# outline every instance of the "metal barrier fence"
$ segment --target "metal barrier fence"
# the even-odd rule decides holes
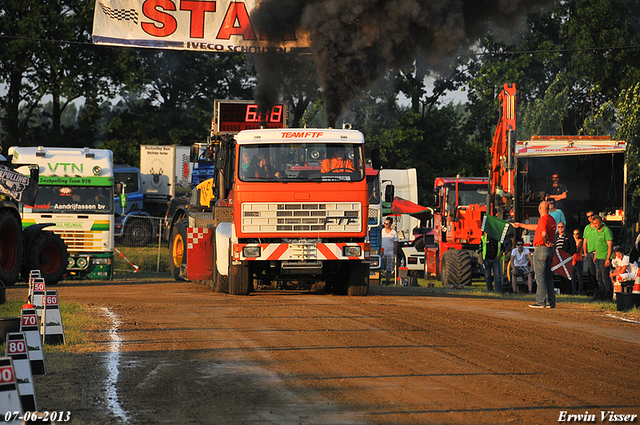
[[[143,216],[136,216],[130,215],[123,220],[124,228],[120,235],[115,235],[114,270],[114,275],[137,272],[139,272],[162,273],[169,272],[170,256],[164,232],[164,218]]]

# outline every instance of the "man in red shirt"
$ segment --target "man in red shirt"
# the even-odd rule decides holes
[[[537,224],[512,223],[514,227],[534,231],[535,233],[533,244],[535,249],[533,256],[533,264],[537,285],[536,300],[535,304],[530,305],[531,308],[555,308],[556,304],[556,300],[551,268],[552,268],[554,249],[554,241],[556,230],[556,223],[554,218],[548,214],[549,207],[547,201],[542,201],[538,207],[540,217]]]

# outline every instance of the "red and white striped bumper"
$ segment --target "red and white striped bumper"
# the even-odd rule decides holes
[[[338,260],[368,260],[370,253],[370,243],[272,243],[270,244],[233,244],[233,260],[268,261],[315,261]],[[345,255],[345,251],[352,250],[355,247],[360,247],[360,256]]]

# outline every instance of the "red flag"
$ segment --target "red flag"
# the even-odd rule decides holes
[[[398,214],[408,214],[416,218],[428,220],[433,216],[433,210],[428,207],[424,207],[407,200],[397,197],[395,197],[391,205],[391,212]]]
[[[562,250],[556,249],[553,257],[552,272],[571,280],[572,276],[572,263],[573,255],[569,254]]]

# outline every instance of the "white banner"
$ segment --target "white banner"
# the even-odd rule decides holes
[[[94,44],[165,49],[222,52],[252,53],[272,51],[279,52],[308,52],[309,41],[308,34],[291,34],[284,40],[277,42],[271,42],[260,35],[252,23],[251,16],[260,0],[233,1],[229,0],[213,1],[191,0],[96,0],[92,36]]]

